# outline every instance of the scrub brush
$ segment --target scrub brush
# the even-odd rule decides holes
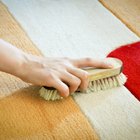
[[[108,58],[108,60],[113,66],[113,68],[109,69],[87,68],[83,69],[89,73],[89,83],[88,87],[86,91],[80,91],[81,94],[82,93],[91,93],[96,92],[101,90],[105,90],[116,87],[124,85],[127,79],[125,75],[122,73],[122,69],[123,65],[122,61],[116,58]],[[62,99],[64,98],[60,96],[57,90],[53,89],[55,88],[42,87],[39,92],[40,92],[40,96],[44,98],[46,100],[53,100],[51,101]],[[74,93],[70,95],[77,94],[75,93]],[[75,91],[78,92],[80,92],[79,91]]]

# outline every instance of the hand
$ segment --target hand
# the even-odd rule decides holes
[[[80,68],[87,67],[94,67],[107,68],[111,68],[112,66],[104,60],[97,60],[90,58],[73,59],[69,58],[48,58],[25,54],[24,57],[24,62],[20,67],[17,72],[16,76],[17,76],[26,82],[32,83],[33,84],[42,86],[53,87],[56,89],[57,89],[61,96],[66,97],[71,93],[75,92],[79,87],[81,90],[85,90],[87,88],[88,84],[88,73]]]
[[[0,39],[0,57],[1,55],[0,64],[0,71],[6,72],[10,74],[14,75],[20,78],[26,82],[32,83],[33,84],[42,86],[53,87],[58,90],[61,96],[65,97],[74,92],[79,88],[82,90],[86,89],[88,85],[88,73],[80,68],[85,67],[94,67],[109,68],[113,67],[109,64],[105,62],[108,62],[104,60],[97,60],[90,58],[73,59],[67,58],[48,58],[36,56],[25,53],[11,44]]]

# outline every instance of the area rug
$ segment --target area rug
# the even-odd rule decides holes
[[[55,56],[80,57],[89,56],[97,58],[103,58],[110,52],[115,49],[122,44],[125,44],[131,42],[136,41],[140,38],[136,34],[132,33],[128,28],[99,2],[98,1],[88,0],[85,1],[77,0],[66,1],[62,0],[57,1],[47,0],[44,1],[40,0],[29,0],[31,1],[26,0],[22,1],[16,0],[8,1],[10,0],[2,0],[12,15],[26,33],[32,41],[42,52],[46,56],[54,57]],[[140,124],[136,122],[140,122],[140,105],[138,100],[131,94],[129,90],[123,86],[118,88],[117,88],[96,93],[92,94],[78,94],[74,98],[75,102],[78,104],[80,109],[84,114],[92,126],[95,130],[101,140],[112,140],[125,139],[129,140],[136,139],[140,140]],[[65,131],[64,135],[60,135],[58,138],[66,138],[68,135]],[[37,138],[42,138],[39,134]],[[62,122],[59,126],[63,127]],[[82,125],[77,129],[81,129]],[[67,122],[66,118],[64,122]],[[50,126],[52,124],[50,120]],[[41,104],[40,108],[43,106]],[[87,139],[83,137],[82,139]],[[56,129],[59,131],[60,129]],[[73,126],[73,120],[72,123]]]
[[[108,56],[111,57],[115,57],[121,59],[123,62],[124,67],[123,71],[125,75],[126,75],[128,79],[125,85],[138,100],[140,101],[140,42],[135,42],[137,43],[134,43],[122,46],[111,52]]]
[[[14,77],[4,73],[0,73],[0,93],[1,97],[0,104],[0,140],[35,140],[39,139],[52,140],[59,140],[72,139],[70,140],[79,139],[86,139],[97,140],[98,137],[85,116],[83,114],[78,106],[71,97],[65,100],[52,103],[45,101],[38,96],[39,87],[31,86]],[[41,55],[40,51],[37,49],[20,26],[10,14],[4,5],[0,2],[0,38],[1,38],[13,44],[27,52],[32,53],[37,55]]]
[[[139,36],[140,36],[140,1],[138,0],[99,0],[102,4],[116,16],[129,28]]]

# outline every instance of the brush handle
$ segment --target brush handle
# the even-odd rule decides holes
[[[107,58],[109,62],[113,65],[113,68],[107,69],[103,69],[99,68],[101,69],[95,68],[93,68],[83,69],[89,73],[89,81],[92,81],[105,78],[114,76],[120,74],[122,71],[122,65],[123,65],[122,61],[116,58]]]

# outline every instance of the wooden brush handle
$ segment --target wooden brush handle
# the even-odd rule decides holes
[[[122,65],[123,65],[122,61],[116,58],[107,58],[108,60],[114,67],[109,69],[93,68],[85,69],[83,69],[89,73],[89,81],[92,81],[105,78],[114,76],[120,74],[122,70]]]

